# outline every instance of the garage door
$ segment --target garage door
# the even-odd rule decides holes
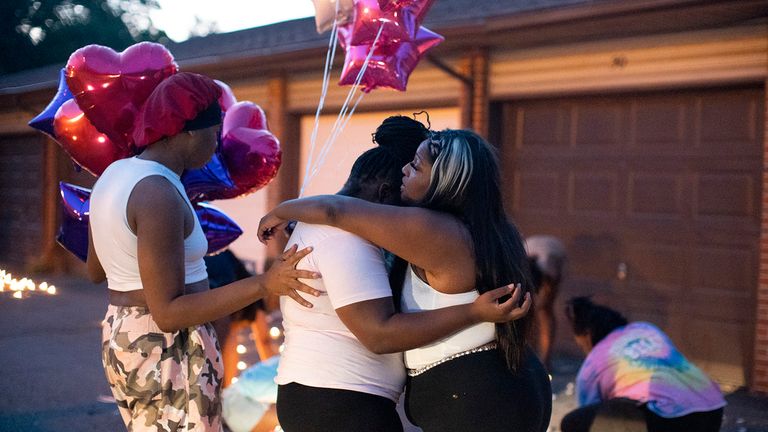
[[[565,239],[570,257],[569,274],[558,307],[571,295],[590,294],[624,312],[631,320],[648,320],[662,326],[684,353],[717,378],[728,383],[743,384],[751,364],[757,278],[764,106],[762,88],[733,88],[512,102],[503,105],[501,140],[508,210],[526,235],[548,233]],[[557,344],[568,349],[570,335],[562,325]]]
[[[0,264],[7,264],[19,270],[40,255],[42,228],[43,167],[44,141],[39,135],[20,135],[18,136],[5,136],[0,139]]]

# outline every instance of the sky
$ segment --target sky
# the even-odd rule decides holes
[[[179,42],[189,38],[190,30],[194,28],[196,16],[207,22],[216,22],[218,32],[229,32],[314,15],[314,8],[311,0],[159,0],[160,9],[152,11],[150,16],[156,28],[163,29],[172,40]]]

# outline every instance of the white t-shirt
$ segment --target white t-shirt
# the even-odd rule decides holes
[[[287,245],[298,244],[299,249],[312,246],[314,251],[299,262],[296,268],[321,272],[323,278],[301,281],[324,293],[317,297],[299,293],[313,304],[314,308],[305,308],[287,296],[280,299],[285,335],[285,344],[275,381],[279,384],[298,383],[307,386],[351,390],[385,397],[396,402],[402,392],[405,381],[405,371],[401,353],[378,355],[367,350],[340,320],[334,309],[359,302],[388,297],[392,295],[381,249],[357,236],[333,227],[298,223]]]

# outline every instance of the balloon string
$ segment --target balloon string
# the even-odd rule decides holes
[[[354,112],[362,99],[365,95],[365,93],[361,92],[352,108],[346,116],[341,125],[338,129],[334,135],[333,139],[334,143],[351,119]],[[328,154],[327,151],[317,163],[319,167],[323,165]]]
[[[358,97],[353,109],[348,115],[349,103],[360,84],[369,64],[374,51],[383,29],[383,24],[382,24],[370,48],[362,67],[357,76],[355,81],[346,98],[339,115],[334,124],[330,135],[322,148],[317,162],[313,168],[311,175],[310,173],[309,182],[313,179],[322,167],[329,152],[338,136],[343,130],[351,118],[351,116],[365,93]]]
[[[358,84],[357,81],[351,89],[335,121],[330,134],[322,148],[317,162],[312,171],[311,177],[314,177],[322,166],[336,139],[343,129],[341,126],[346,118],[349,108],[349,104],[354,91]]]
[[[303,196],[308,180],[310,169],[313,163],[313,158],[315,150],[319,125],[319,119],[327,94],[331,71],[335,57],[338,36],[337,33],[337,19],[339,8],[339,3],[337,0],[336,5],[336,15],[333,21],[329,42],[329,46],[327,51],[320,99],[316,111],[313,128],[310,140],[310,148],[308,158],[305,169],[305,174],[300,190],[299,197]]]
[[[361,92],[350,113],[345,122],[342,126],[342,129],[344,129],[351,118],[352,115],[356,109],[358,105],[366,93],[365,92]],[[345,152],[343,156],[338,163],[337,162],[336,169],[342,168],[341,167],[344,161],[346,161],[349,152]]]
[[[382,23],[375,38],[371,46],[361,69],[358,73],[357,77],[346,98],[331,130],[331,133],[321,149],[318,159],[307,180],[307,185],[315,177],[324,163],[326,158],[336,139],[346,126],[350,120],[352,115],[365,94],[364,92],[359,96],[351,111],[347,114],[352,97],[359,86],[366,71],[383,29],[384,25]]]

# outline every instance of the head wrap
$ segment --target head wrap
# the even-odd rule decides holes
[[[221,110],[217,101],[221,93],[220,87],[211,79],[202,75],[185,72],[179,72],[161,82],[152,92],[141,109],[137,118],[137,123],[133,133],[133,139],[136,147],[144,147],[160,140],[165,137],[171,137],[185,130],[193,130],[212,126],[221,122]]]

